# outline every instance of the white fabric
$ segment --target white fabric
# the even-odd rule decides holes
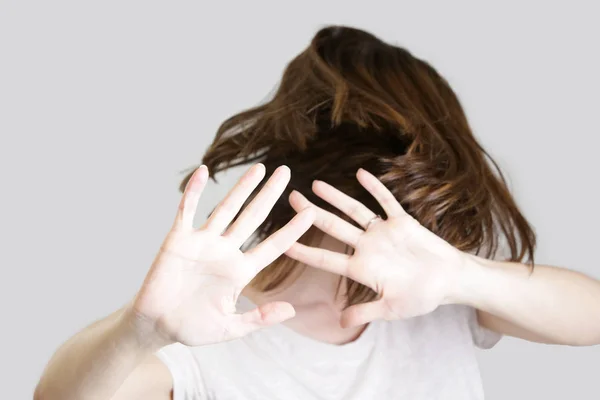
[[[198,400],[203,399],[232,400],[243,399],[328,400],[407,399],[414,400],[435,399],[478,400],[484,398],[474,347],[489,348],[495,345],[502,336],[479,326],[474,308],[457,305],[444,305],[427,315],[402,321],[376,321],[371,323],[356,341],[343,345],[326,344],[301,335],[283,325],[278,325],[256,332],[241,339],[209,346],[191,347],[175,344],[162,348],[156,354],[170,369],[174,383],[174,400]],[[253,306],[242,298],[239,309],[245,310]]]

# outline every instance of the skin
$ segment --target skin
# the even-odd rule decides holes
[[[289,223],[252,249],[244,253],[239,250],[240,246],[264,220],[290,180],[290,170],[285,166],[276,170],[256,197],[244,210],[234,224],[230,224],[249,196],[265,176],[265,167],[259,164],[252,167],[240,180],[199,230],[191,226],[199,200],[208,179],[208,170],[203,165],[194,173],[182,197],[174,223],[163,243],[140,289],[131,302],[111,315],[78,333],[59,348],[48,364],[36,389],[35,398],[43,399],[169,399],[172,384],[169,372],[152,354],[162,347],[177,342],[194,347],[234,339],[266,326],[278,323],[295,316],[294,308],[288,303],[279,301],[262,303],[256,309],[243,314],[236,314],[235,303],[242,290],[259,271],[270,264],[294,243],[314,222],[315,213],[311,208],[298,213]]]
[[[537,342],[579,346],[600,344],[600,282],[580,273],[556,267],[536,265],[532,274],[528,266],[517,263],[492,261],[461,252],[423,227],[405,211],[382,183],[365,170],[358,170],[357,179],[378,201],[388,215],[385,220],[378,219],[369,229],[361,230],[334,215],[314,206],[298,192],[292,192],[290,202],[296,210],[311,206],[317,209],[316,226],[328,234],[353,247],[355,251],[353,256],[320,248],[310,247],[296,243],[285,254],[308,265],[346,276],[371,288],[380,295],[378,300],[350,307],[341,314],[341,326],[358,326],[377,319],[393,320],[426,314],[443,304],[465,304],[477,309],[480,323],[493,331]],[[313,192],[365,227],[376,216],[371,210],[328,184],[316,181],[313,186]]]
[[[526,265],[485,260],[459,251],[423,227],[405,212],[383,185],[367,171],[359,170],[357,179],[382,205],[388,216],[363,231],[313,205],[297,192],[291,193],[290,203],[298,213],[292,221],[252,250],[242,253],[238,248],[264,220],[289,181],[290,173],[286,166],[277,170],[254,201],[246,207],[234,224],[230,223],[252,191],[264,177],[264,167],[259,164],[250,169],[220,204],[200,229],[192,228],[193,218],[209,173],[204,166],[196,171],[184,193],[172,228],[162,245],[139,291],[128,305],[81,331],[60,347],[49,362],[36,389],[35,399],[136,399],[165,400],[171,397],[172,383],[169,370],[152,354],[164,346],[176,342],[197,346],[234,339],[266,326],[282,322],[301,333],[329,343],[344,343],[355,339],[370,321],[381,318],[391,320],[426,314],[443,304],[467,304],[478,309],[480,322],[490,329],[504,334],[540,342],[575,345],[600,344],[600,283],[582,274],[554,267],[536,266],[531,276]],[[271,294],[256,293],[246,286],[255,275],[284,252],[289,256],[310,267],[289,287]],[[323,182],[314,182],[314,192],[365,227],[375,215],[363,205]],[[334,297],[340,275],[347,276],[372,288],[380,295],[377,301],[341,309],[341,299]],[[326,234],[317,247],[304,246],[295,242],[313,223]],[[258,305],[255,310],[237,315],[234,304],[242,292]],[[356,250],[351,256],[344,253],[347,244]]]

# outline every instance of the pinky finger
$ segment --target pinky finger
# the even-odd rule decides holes
[[[175,225],[187,229],[193,229],[193,221],[200,198],[208,180],[208,170],[206,166],[202,165],[193,173],[188,182],[180,201],[177,215],[175,221]]]
[[[295,316],[295,310],[291,304],[286,302],[272,302],[258,306],[255,309],[242,314],[232,314],[228,322],[227,330],[230,336],[232,336],[226,339],[233,339],[241,337],[265,327],[277,324],[285,321]]]

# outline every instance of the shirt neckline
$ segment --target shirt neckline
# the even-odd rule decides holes
[[[380,323],[379,321],[371,321],[357,338],[350,342],[342,344],[336,344],[324,342],[304,335],[283,324],[278,324],[259,331],[252,335],[253,339],[257,341],[261,341],[265,339],[275,344],[284,352],[297,357],[301,357],[305,355],[312,357],[316,355],[319,357],[354,358],[360,355],[362,352],[371,348],[374,341],[373,338]],[[246,303],[244,306],[251,310],[257,306],[249,299],[240,297],[239,302]]]

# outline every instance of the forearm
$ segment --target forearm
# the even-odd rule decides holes
[[[532,273],[529,266],[517,263],[491,261],[472,256],[458,279],[451,301],[457,303],[469,305],[500,318],[543,338],[547,338],[547,342],[572,345],[589,345],[600,344],[600,282],[578,272],[550,266],[536,265]]]
[[[36,397],[43,400],[52,399],[68,400],[73,399],[110,399],[137,365],[148,356],[166,344],[156,339],[153,335],[147,334],[133,324],[129,309],[125,307],[88,327],[70,339],[60,347],[48,364],[45,370],[36,390]]]

